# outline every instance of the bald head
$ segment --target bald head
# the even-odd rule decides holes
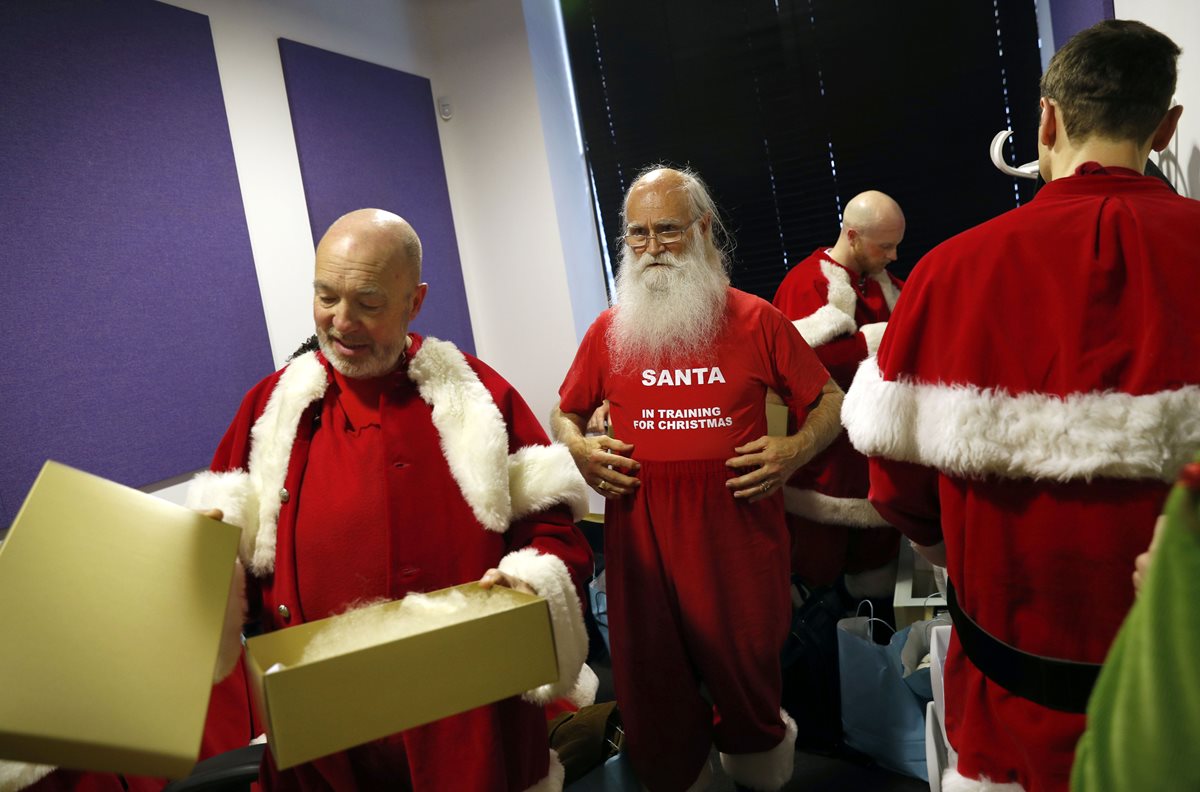
[[[385,375],[399,366],[408,343],[407,327],[420,310],[427,288],[420,280],[421,244],[415,232],[405,220],[392,213],[376,209],[362,209],[347,214],[335,221],[317,245],[314,284],[314,317],[319,345],[327,360],[343,375],[356,378],[367,378]]]
[[[419,238],[409,223],[396,214],[381,209],[361,209],[347,213],[336,220],[325,233],[317,246],[317,260],[321,259],[323,251],[329,253],[336,251],[340,255],[365,261],[370,260],[386,267],[396,267],[415,282],[420,280],[422,256],[422,248]]]
[[[833,258],[849,269],[860,274],[871,275],[882,272],[897,257],[897,250],[905,234],[905,220],[899,205],[889,196],[881,192],[872,190],[858,194],[848,203],[843,215],[843,226],[837,243],[833,249]]]
[[[880,191],[870,190],[853,197],[847,205],[843,217],[843,225],[863,232],[868,232],[882,228],[903,227],[905,221],[900,206],[891,197]]]

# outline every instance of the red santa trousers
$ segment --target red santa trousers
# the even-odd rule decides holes
[[[770,751],[784,739],[786,729],[780,717],[781,683],[780,652],[789,627],[789,544],[780,495],[750,503],[734,499],[725,482],[740,473],[727,468],[722,460],[672,462],[643,462],[638,475],[642,484],[634,495],[607,503],[605,545],[609,624],[614,681],[631,761],[642,783],[652,790],[683,790],[696,780],[713,744],[726,755]]]

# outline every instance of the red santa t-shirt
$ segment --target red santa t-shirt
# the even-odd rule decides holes
[[[635,446],[634,457],[648,461],[727,459],[734,455],[733,449],[766,434],[765,396],[769,388],[778,393],[797,416],[803,417],[829,377],[819,359],[787,319],[765,300],[729,287],[723,324],[712,348],[693,359],[657,366],[634,365],[615,372],[610,361],[607,336],[615,308],[605,311],[589,328],[560,390],[560,410],[587,416],[607,398],[614,437]]]

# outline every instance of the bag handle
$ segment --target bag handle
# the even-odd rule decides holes
[[[870,640],[874,642],[873,631],[873,623],[877,622],[888,628],[893,635],[897,631],[883,619],[875,617],[873,605],[869,599],[863,599],[858,605],[855,612],[857,617],[861,617],[862,605],[868,605],[867,631],[867,635]]]

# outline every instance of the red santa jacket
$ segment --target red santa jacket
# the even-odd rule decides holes
[[[859,572],[883,565],[896,554],[895,532],[860,532],[853,542],[846,529],[886,528],[888,524],[866,500],[869,487],[867,458],[854,450],[843,430],[828,447],[795,474],[784,489],[785,507],[798,529],[794,568],[808,583],[830,583],[842,571]],[[822,247],[791,269],[775,292],[774,303],[794,324],[839,385],[847,390],[860,362],[875,352],[904,282],[886,272],[860,277],[834,261]]]
[[[404,515],[392,524],[404,552],[394,554],[394,569],[389,569],[388,596],[399,597],[413,590],[428,591],[478,578],[490,565],[530,583],[550,604],[560,676],[557,682],[526,693],[524,697],[538,705],[569,694],[587,700],[589,691],[576,689],[587,648],[580,593],[591,570],[590,551],[571,520],[586,513],[585,485],[565,447],[552,445],[520,396],[494,370],[445,341],[415,337],[407,369],[422,403],[407,406],[420,412],[421,420],[389,420],[389,412],[398,409],[385,399],[381,421],[388,450],[422,457],[421,463],[404,466],[403,477],[389,478],[388,515]],[[325,362],[318,352],[299,357],[251,390],[217,450],[211,472],[198,475],[189,492],[188,503],[198,508],[222,508],[226,521],[243,528],[240,558],[251,576],[252,608],[269,630],[301,623],[305,618],[296,578],[296,506],[304,501],[301,490],[307,453],[323,399],[333,398]]]
[[[842,411],[854,447],[871,456],[871,501],[883,516],[920,544],[946,543],[949,573],[963,611],[991,635],[1031,654],[1100,663],[1133,599],[1128,577],[1136,555],[1145,549],[1169,483],[1200,441],[1200,359],[1192,345],[1200,336],[1194,253],[1200,243],[1200,203],[1177,196],[1155,178],[1093,165],[1044,187],[1032,202],[941,244],[917,265],[877,354],[861,365]],[[946,674],[946,728],[959,757],[958,780],[1012,783],[996,789],[1064,790],[1084,716],[1051,710],[1008,692],[983,677],[952,640]]]

